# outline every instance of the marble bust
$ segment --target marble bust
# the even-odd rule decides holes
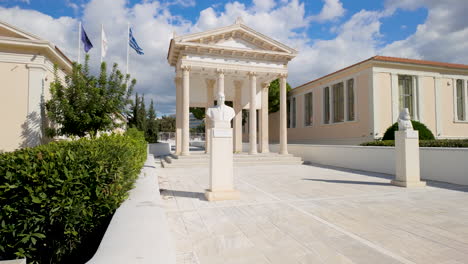
[[[401,112],[400,113],[398,121],[398,128],[400,131],[413,130],[413,126],[412,125],[410,116],[408,108],[403,108]]]
[[[223,93],[219,93],[217,97],[217,102],[218,102],[217,106],[209,108],[208,109],[206,113],[206,115],[211,121],[218,122],[229,122],[234,118],[235,114],[234,109],[226,105],[225,104],[225,96]]]

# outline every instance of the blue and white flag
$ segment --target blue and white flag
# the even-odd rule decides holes
[[[86,33],[83,26],[81,24],[81,40],[84,46],[84,51],[87,53],[93,46]]]
[[[144,54],[143,49],[139,46],[134,37],[132,31],[131,27],[129,30],[129,43],[130,47],[134,49],[137,53],[137,54],[142,55]]]

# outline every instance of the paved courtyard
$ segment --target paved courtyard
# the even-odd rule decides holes
[[[309,263],[468,263],[468,186],[461,186],[430,182],[428,187],[417,189],[406,189],[390,185],[388,175],[308,165],[294,166],[285,165],[235,168],[235,183],[242,196],[240,201],[207,202],[202,192],[208,187],[208,169],[199,168],[183,169],[160,169],[160,185],[167,212],[177,253],[177,263],[237,263],[280,263],[284,264]]]

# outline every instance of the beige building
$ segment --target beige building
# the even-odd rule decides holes
[[[424,123],[434,134],[439,139],[447,139],[468,138],[468,65],[464,65],[389,57],[376,56],[294,88],[288,95],[288,142],[293,143],[338,144],[356,144],[382,138],[387,128],[397,121],[398,114],[402,108],[408,108],[413,119]],[[275,128],[278,124],[278,113],[270,115],[270,126]],[[278,142],[278,135],[275,130],[270,130],[270,139]]]
[[[10,151],[20,147],[35,146],[47,140],[43,134],[44,112],[41,106],[41,100],[49,98],[49,86],[54,78],[54,64],[59,66],[59,76],[63,77],[65,72],[71,72],[72,62],[55,46],[49,42],[6,23],[0,20],[0,110],[1,116],[0,127],[0,151]]]

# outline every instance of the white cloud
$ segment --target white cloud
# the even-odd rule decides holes
[[[261,12],[266,12],[272,9],[276,4],[274,0],[253,0],[254,5],[256,9],[257,10]]]
[[[396,1],[387,1],[387,8],[400,8],[412,10],[423,7],[428,9],[428,15],[426,21],[422,24],[418,25],[415,33],[407,38],[403,40],[392,42],[381,50],[382,54],[387,55],[449,62],[460,63],[466,63],[468,60],[468,53],[466,52],[468,48],[468,20],[466,16],[468,12],[468,2],[452,0],[446,1],[439,1],[435,0],[427,1],[417,0],[419,1],[400,0]]]
[[[338,0],[324,0],[325,3],[321,11],[318,15],[313,16],[312,19],[314,21],[323,22],[336,19],[340,17],[345,13],[345,9],[343,7],[342,3]]]
[[[314,30],[318,30],[325,25],[318,25],[314,22],[337,19],[346,12],[340,1],[325,0],[321,13],[315,16],[307,16],[305,4],[299,0],[263,1],[257,0],[250,6],[234,1],[221,6],[212,6],[201,11],[198,19],[194,22],[187,21],[182,17],[171,13],[167,2],[145,1],[131,6],[126,0],[92,0],[85,4],[82,13],[82,21],[95,47],[90,52],[93,67],[97,69],[100,46],[100,24],[104,25],[109,45],[107,62],[117,62],[124,70],[127,45],[127,21],[133,25],[135,37],[146,54],[140,57],[131,49],[130,72],[138,81],[136,92],[145,93],[145,98],[155,100],[158,112],[173,113],[175,108],[174,69],[168,65],[166,57],[170,39],[174,30],[179,35],[231,24],[239,17],[249,26],[300,51],[299,55],[289,65],[289,73],[288,81],[295,86],[311,80],[377,54],[464,63],[468,60],[467,45],[468,33],[468,22],[465,17],[468,9],[468,2],[452,0],[443,1],[433,0],[395,0],[387,1],[383,10],[377,11],[362,10],[352,15],[346,22],[333,24],[333,33],[337,35],[330,40],[314,39]],[[78,20],[70,17],[53,18],[37,11],[21,9],[17,7],[9,8],[0,7],[0,15],[1,19],[40,36],[53,42],[58,46],[72,59],[76,59]],[[416,32],[406,39],[387,44],[383,43],[380,30],[382,18],[390,16],[399,8],[414,10],[422,7],[427,8],[428,12],[427,20],[416,28]],[[190,3],[192,0],[177,3]],[[306,32],[312,32],[309,36]]]

